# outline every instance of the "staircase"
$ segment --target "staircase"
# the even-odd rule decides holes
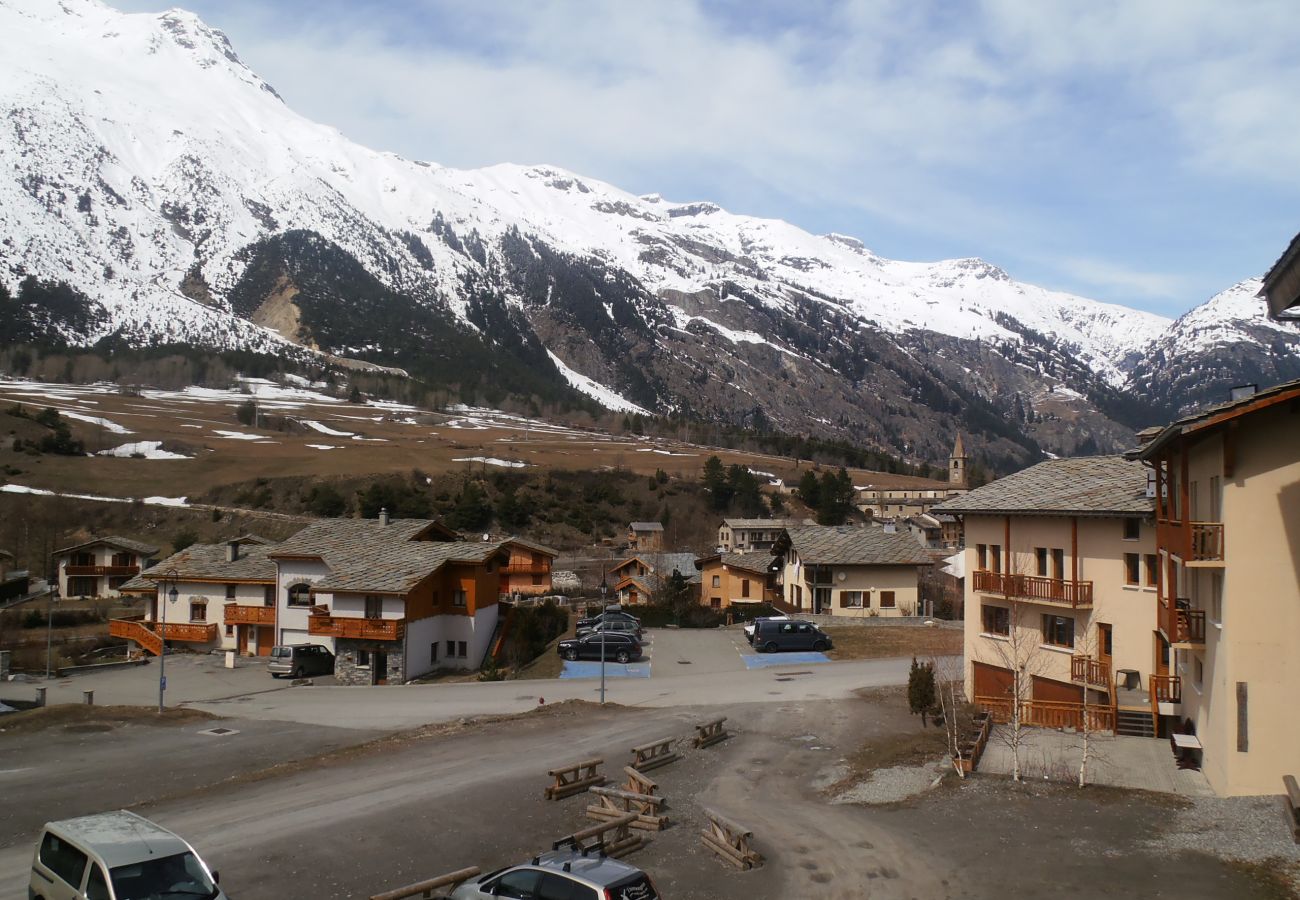
[[[1142,709],[1118,708],[1116,720],[1116,734],[1130,736],[1154,738],[1156,734],[1152,715],[1150,711]]]
[[[158,634],[146,626],[143,621],[143,617],[132,618],[112,619],[109,623],[110,636],[127,639],[136,642],[144,651],[156,656],[161,653],[162,642]]]

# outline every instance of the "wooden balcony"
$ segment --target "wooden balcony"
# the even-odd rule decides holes
[[[312,614],[308,618],[308,631],[309,635],[366,640],[391,641],[403,640],[405,630],[405,620],[393,619],[381,619]]]
[[[1019,714],[1021,723],[1029,726],[1049,728],[1070,728],[1082,731],[1086,709],[1088,730],[1094,732],[1114,732],[1116,723],[1115,707],[1104,704],[1088,704],[1059,701],[1023,700],[1019,703]],[[1008,697],[986,697],[976,696],[975,704],[990,713],[995,722],[1005,724],[1011,720],[1012,710],[1012,700]]]
[[[1071,660],[1071,675],[1072,681],[1089,685],[1110,691],[1112,687],[1110,668],[1109,664],[1103,662],[1084,655],[1074,655]]]
[[[500,573],[507,576],[514,575],[548,575],[552,572],[549,564],[510,564],[500,568]]]
[[[274,625],[276,621],[276,607],[260,606],[238,605],[234,603],[228,603],[224,605],[223,622],[227,625]]]
[[[125,566],[68,565],[65,570],[67,577],[132,577],[139,574],[141,568],[137,565]]]
[[[1190,522],[1190,539],[1188,547],[1187,561],[1222,561],[1224,557],[1224,525],[1219,522]]]
[[[175,623],[169,622],[165,624],[144,621],[142,617],[135,617],[110,620],[110,635],[134,641],[147,651],[155,655],[160,653],[163,636],[169,642],[209,643],[217,638],[217,625],[213,623]]]
[[[144,625],[142,616],[129,618],[113,619],[109,621],[109,630],[110,636],[133,641],[139,645],[143,650],[156,656],[160,654],[162,643],[158,635]]]
[[[1171,675],[1159,675],[1151,674],[1149,678],[1149,692],[1154,701],[1160,703],[1181,703],[1181,677]]]
[[[1018,574],[998,573],[985,570],[978,570],[973,573],[974,589],[979,592],[997,594],[1010,598],[1028,600],[1033,602],[1069,606],[1073,608],[1084,608],[1093,606],[1093,585],[1091,581],[1076,581]]]
[[[1205,630],[1206,616],[1203,610],[1176,609],[1176,632],[1172,643],[1183,645],[1194,646],[1205,646]]]

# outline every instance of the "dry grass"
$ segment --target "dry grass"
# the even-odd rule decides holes
[[[184,708],[168,708],[161,715],[151,708],[128,706],[90,706],[79,704],[61,704],[9,714],[0,719],[0,732],[7,734],[31,733],[58,728],[73,731],[106,731],[128,724],[163,725],[175,725],[219,719],[219,717],[199,710]]]
[[[840,660],[904,657],[928,658],[932,656],[960,655],[963,650],[963,630],[954,628],[915,626],[832,626],[824,629],[834,642],[834,649],[826,653],[830,658]]]
[[[558,642],[565,639],[573,638],[576,633],[576,616],[571,616],[569,626],[565,633],[561,635],[547,645],[545,649],[536,659],[522,667],[515,673],[507,676],[512,679],[525,680],[552,680],[558,678],[563,669],[563,661],[556,649]]]

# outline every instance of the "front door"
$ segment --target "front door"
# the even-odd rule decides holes
[[[1154,632],[1154,664],[1153,669],[1155,673],[1160,676],[1166,676],[1169,674],[1170,654],[1170,648],[1168,644],[1159,632]]]
[[[236,625],[237,639],[237,651],[240,656],[245,656],[248,652],[248,641],[250,626],[242,625]]]
[[[372,683],[376,685],[386,685],[388,682],[388,669],[387,654],[384,652],[376,651],[371,654],[372,658]]]
[[[259,626],[257,632],[257,655],[262,657],[269,656],[274,643],[274,628],[270,626]]]
[[[1112,660],[1112,625],[1104,623],[1098,623],[1098,658],[1105,672],[1111,672]]]
[[[815,587],[813,593],[814,614],[831,614],[831,589],[827,587]]]

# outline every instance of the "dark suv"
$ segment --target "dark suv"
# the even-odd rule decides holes
[[[585,617],[578,620],[575,627],[580,630],[592,628],[603,621],[626,621],[640,628],[640,619],[628,613],[611,611],[606,612],[592,616]]]
[[[455,900],[491,900],[495,898],[514,898],[518,900],[549,900],[556,897],[565,900],[659,900],[660,896],[649,876],[642,870],[623,862],[592,853],[586,854],[571,850],[556,850],[535,857],[531,863],[494,871],[457,887],[450,896]]]
[[[812,623],[800,620],[781,621],[777,620],[760,621],[756,622],[755,632],[752,642],[755,649],[766,652],[772,652],[785,650],[806,651],[824,651],[834,647],[831,638]]]
[[[633,635],[614,632],[604,633],[605,660],[623,663],[640,660],[642,656],[641,646]],[[561,640],[557,646],[557,651],[560,656],[568,660],[589,659],[601,659],[602,632],[594,632],[575,639]]]

